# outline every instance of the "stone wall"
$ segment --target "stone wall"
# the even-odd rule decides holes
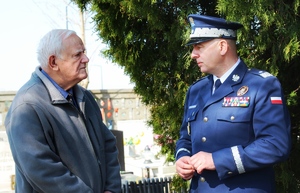
[[[0,92],[0,131],[4,131],[5,130],[4,123],[6,115],[6,114],[11,103],[16,93],[17,92]]]
[[[102,113],[104,122],[108,125],[108,127],[112,126],[114,129],[118,130],[118,122],[122,121],[139,120],[148,120],[150,115],[149,112],[149,108],[142,103],[140,97],[131,90],[119,90],[93,90],[92,92],[101,108]],[[110,125],[111,122],[114,125]]]

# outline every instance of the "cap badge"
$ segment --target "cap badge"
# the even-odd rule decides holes
[[[236,82],[237,81],[238,81],[240,77],[237,75],[233,75],[232,80]]]
[[[194,26],[195,25],[193,17],[189,17],[189,21],[191,26]]]
[[[249,88],[246,86],[242,86],[237,92],[237,96],[243,96],[244,94],[248,92]]]

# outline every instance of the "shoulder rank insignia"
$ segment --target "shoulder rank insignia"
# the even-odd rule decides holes
[[[224,97],[224,100],[222,106],[225,107],[248,107],[250,103],[250,97]]]
[[[268,72],[263,72],[258,75],[263,76],[261,77],[266,78],[272,76],[274,76]]]
[[[249,89],[248,86],[242,86],[237,92],[237,96],[242,96],[246,93],[247,93]]]

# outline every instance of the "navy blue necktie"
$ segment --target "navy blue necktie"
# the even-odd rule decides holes
[[[218,78],[215,82],[215,90],[217,90],[217,87],[218,89],[221,84],[220,78],[219,80]]]
[[[217,79],[215,82],[215,88],[214,92],[217,90],[222,83],[221,83],[220,79]]]

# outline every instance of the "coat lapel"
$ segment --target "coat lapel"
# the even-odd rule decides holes
[[[207,101],[204,108],[222,99],[226,96],[234,92],[233,87],[238,84],[240,84],[244,77],[248,69],[246,65],[243,61],[241,61],[236,68],[228,77],[224,82]],[[213,81],[212,79],[211,81]]]
[[[207,102],[211,97],[213,83],[212,85],[213,80],[211,79],[213,79],[212,76],[209,76],[205,81],[203,87],[204,88],[199,91],[202,92],[199,96],[201,96],[202,102],[201,100],[201,104],[203,104],[207,103]],[[204,91],[206,92],[203,92]]]

